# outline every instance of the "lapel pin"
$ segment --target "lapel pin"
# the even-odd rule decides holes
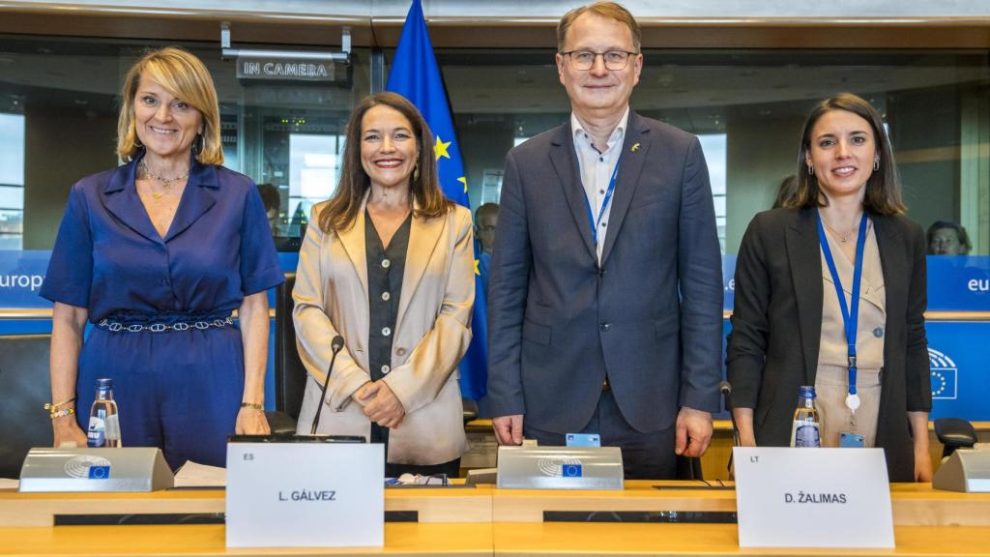
[[[638,151],[640,147],[640,143],[636,143],[631,146],[631,152],[636,152]]]

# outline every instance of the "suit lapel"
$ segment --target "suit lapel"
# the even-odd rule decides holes
[[[106,209],[115,216],[117,220],[138,234],[155,243],[162,243],[162,239],[155,229],[137,193],[135,183],[135,176],[138,158],[125,165],[117,167],[111,174],[109,180],[104,189],[103,202]]]
[[[367,258],[365,234],[366,221],[365,210],[367,199],[367,194],[352,225],[347,229],[336,233],[339,241],[354,268],[361,284],[364,295],[364,303],[358,303],[359,308],[367,306],[368,292]]]
[[[126,165],[120,166],[112,173],[109,181],[104,190],[104,206],[122,223],[150,241],[157,243],[167,242],[187,229],[216,203],[215,192],[219,187],[215,166],[201,165],[193,159],[187,183],[172,223],[164,239],[158,233],[136,191],[135,178],[139,157]]]
[[[801,346],[805,365],[804,375],[808,385],[814,385],[817,368],[817,360],[820,344],[823,297],[821,256],[817,233],[816,214],[815,209],[801,209],[795,220],[785,231],[785,241],[795,298],[798,309]]]
[[[553,147],[550,153],[551,162],[554,169],[578,231],[587,250],[593,260],[597,261],[597,253],[592,236],[591,226],[588,220],[588,205],[578,170],[578,164],[574,148],[571,125],[568,123],[558,128],[555,135],[551,141]]]
[[[396,320],[397,325],[402,323],[403,317],[426,270],[432,258],[448,217],[429,218],[425,219],[414,216],[411,223],[400,300]]]
[[[904,243],[901,232],[892,218],[884,216],[871,216],[873,219],[884,284],[886,305],[885,309],[887,316],[904,315],[904,306],[908,296],[907,281],[909,277],[907,276],[908,262],[903,247]],[[885,342],[885,351],[895,343]]]
[[[214,206],[216,202],[215,194],[219,187],[216,167],[211,165],[201,165],[194,158],[192,162],[188,181],[172,223],[165,237],[165,242],[169,241],[186,230]]]
[[[602,258],[603,265],[614,244],[635,193],[644,164],[649,156],[650,145],[648,133],[649,129],[637,114],[630,110],[624,141],[618,162],[619,166],[617,181],[609,214],[608,224]],[[637,146],[634,152],[632,146]]]

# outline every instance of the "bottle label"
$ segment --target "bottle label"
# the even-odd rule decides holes
[[[112,414],[107,416],[105,422],[105,434],[107,441],[119,441],[121,436],[119,422],[119,418],[118,414]]]
[[[90,447],[103,447],[106,443],[106,425],[104,419],[96,416],[91,416],[89,422],[87,436],[87,445]]]
[[[795,425],[794,444],[795,447],[820,447],[820,435],[818,423],[800,423]]]

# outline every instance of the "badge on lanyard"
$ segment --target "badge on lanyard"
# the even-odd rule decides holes
[[[858,234],[854,267],[851,301],[851,308],[847,305],[840,278],[829,246],[820,214],[816,215],[819,242],[833,281],[833,285],[839,302],[843,320],[847,343],[848,367],[848,393],[845,399],[846,406],[853,414],[860,407],[861,401],[857,393],[856,382],[857,369],[856,356],[856,345],[859,307],[863,260],[865,246],[867,225],[867,218],[865,212],[860,221]]]
[[[601,447],[600,435],[595,433],[591,434],[573,433],[567,433],[565,436],[565,443],[567,447]]]
[[[865,437],[860,434],[849,432],[842,432],[840,435],[840,441],[839,446],[842,448],[861,448],[865,446]]]

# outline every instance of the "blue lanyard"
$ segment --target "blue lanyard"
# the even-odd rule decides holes
[[[585,197],[587,212],[595,246],[597,247],[598,242],[597,235],[597,231],[603,217],[612,197],[616,184],[617,174],[619,167],[619,161],[617,161],[612,173],[605,195],[604,199],[599,212],[597,220],[594,217],[590,200],[586,193]]]
[[[842,313],[848,348],[848,391],[847,404],[851,410],[855,410],[854,404],[858,407],[858,399],[856,385],[857,366],[856,359],[856,346],[863,257],[866,239],[867,219],[865,213],[861,219],[857,240],[851,301],[852,305],[851,312],[847,305],[839,275],[832,255],[830,250],[821,218],[820,213],[817,217],[817,225],[819,242],[831,275]]]

